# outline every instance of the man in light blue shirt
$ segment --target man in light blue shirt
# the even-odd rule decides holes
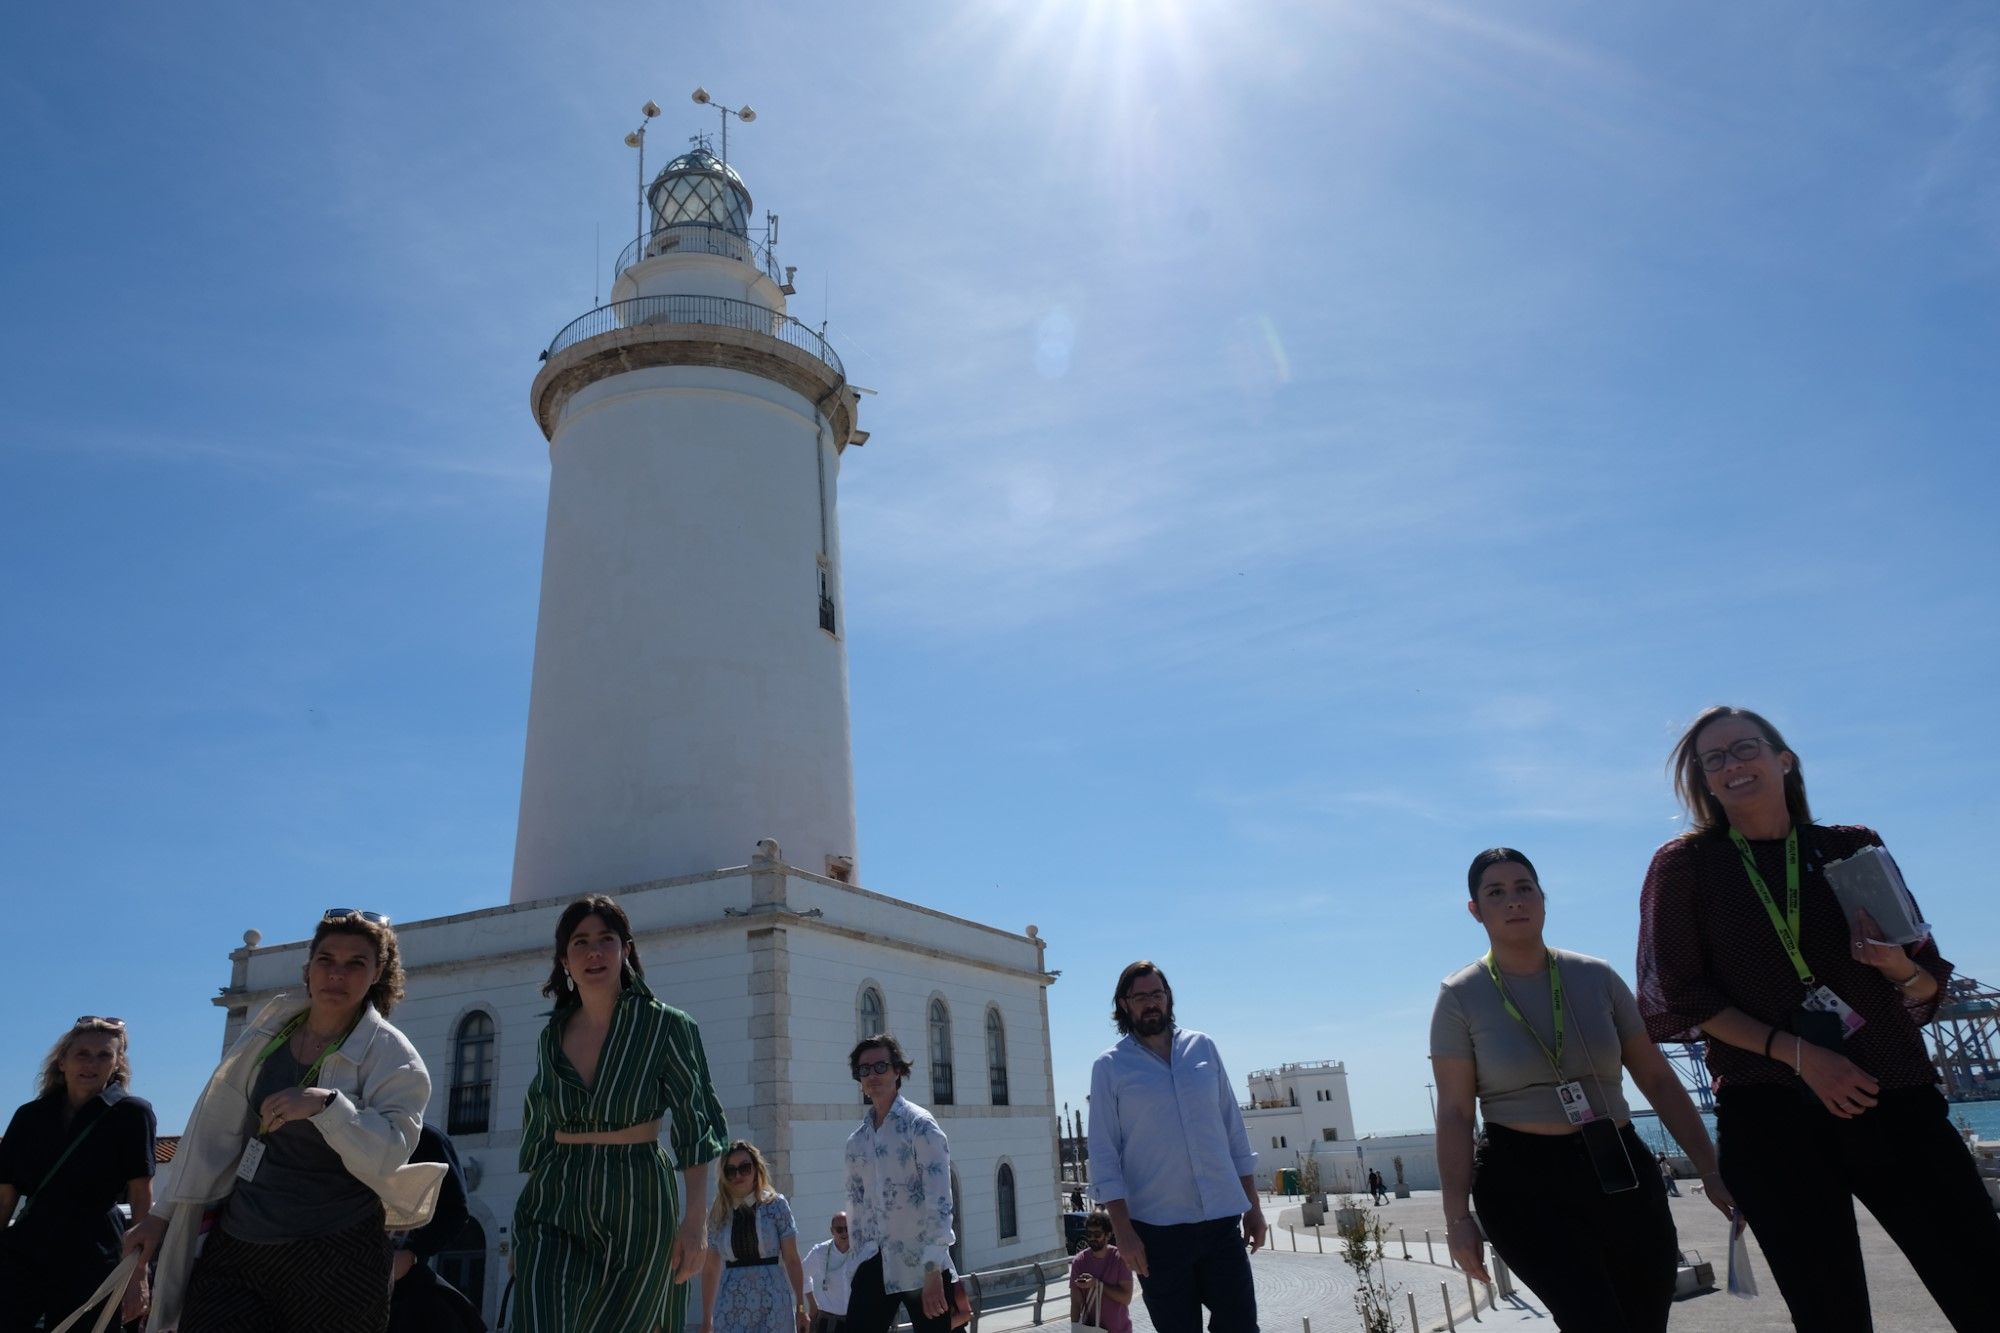
[[[1112,1217],[1120,1255],[1141,1281],[1143,1298],[1156,1333],[1199,1333],[1203,1306],[1210,1312],[1209,1333],[1257,1333],[1255,1291],[1247,1254],[1265,1243],[1266,1225],[1254,1180],[1255,1161],[1238,1103],[1215,1045],[1206,1034],[1174,1026],[1172,992],[1162,970],[1143,959],[1123,970],[1114,993],[1114,1021],[1123,1038],[1093,1063],[1088,1150],[1096,1197]]]

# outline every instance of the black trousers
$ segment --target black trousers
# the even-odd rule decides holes
[[[921,1289],[898,1292],[885,1292],[883,1284],[882,1257],[877,1253],[854,1270],[846,1319],[848,1333],[887,1333],[899,1304],[906,1310],[912,1333],[950,1333],[952,1316],[948,1299],[945,1314],[933,1317],[923,1314]],[[952,1274],[945,1272],[946,1295],[950,1297]]]
[[[28,1247],[0,1247],[0,1333],[28,1333],[42,1320],[42,1327],[54,1327],[81,1305],[118,1263],[115,1255],[106,1259],[91,1245],[80,1244],[71,1252],[47,1252]]]
[[[1858,1197],[1903,1251],[1953,1328],[1960,1332],[2000,1330],[2000,1290],[1993,1283],[2000,1266],[2000,1225],[1970,1156],[1950,1124],[1947,1103],[1933,1088],[1885,1090],[1874,1108],[1851,1120],[1835,1118],[1815,1099],[1782,1087],[1736,1086],[1719,1091],[1717,1113],[1720,1165],[1725,1183],[1751,1226],[1798,1329],[1818,1333],[1869,1333],[1873,1325],[1852,1203]]]
[[[1202,1308],[1209,1309],[1209,1333],[1258,1333],[1255,1287],[1239,1218],[1231,1217],[1180,1225],[1156,1225],[1133,1219],[1132,1226],[1145,1248],[1148,1275],[1139,1279],[1144,1305],[1156,1333],[1200,1333]]]
[[[1678,1263],[1677,1238],[1653,1155],[1629,1125],[1620,1132],[1638,1180],[1638,1188],[1614,1194],[1604,1193],[1581,1135],[1537,1136],[1489,1123],[1476,1150],[1472,1196],[1479,1223],[1500,1256],[1544,1304],[1563,1333],[1665,1333]]]

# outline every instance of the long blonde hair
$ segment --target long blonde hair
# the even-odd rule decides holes
[[[39,1076],[38,1096],[47,1096],[65,1092],[66,1080],[61,1067],[75,1041],[84,1035],[109,1034],[116,1038],[116,1063],[106,1085],[120,1084],[129,1086],[132,1076],[127,1032],[123,1024],[100,1018],[81,1019],[58,1040],[45,1059]]]
[[[751,1159],[755,1187],[745,1206],[769,1202],[778,1196],[771,1183],[768,1165],[755,1145],[746,1140],[739,1139],[732,1142],[717,1160],[717,1189],[708,1217],[708,1228],[712,1231],[726,1224],[737,1203],[730,1190],[724,1169],[731,1158],[739,1153],[747,1153]]]

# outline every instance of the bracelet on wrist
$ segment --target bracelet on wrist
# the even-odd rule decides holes
[[[1779,1030],[1773,1025],[1767,1032],[1766,1040],[1763,1046],[1762,1054],[1766,1059],[1770,1059],[1772,1044]]]

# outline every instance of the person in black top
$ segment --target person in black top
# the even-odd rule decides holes
[[[462,1170],[452,1141],[434,1125],[424,1123],[412,1162],[444,1162],[449,1168],[429,1223],[402,1236],[393,1259],[391,1315],[387,1333],[484,1333],[486,1326],[477,1308],[478,1293],[462,1293],[435,1273],[430,1261],[450,1247],[464,1229],[469,1213]]]
[[[24,1333],[42,1319],[51,1328],[83,1303],[118,1263],[124,1227],[114,1205],[126,1194],[138,1214],[150,1207],[156,1121],[151,1104],[128,1093],[131,1072],[124,1021],[85,1015],[55,1045],[43,1065],[37,1098],[16,1110],[0,1144],[0,1224],[13,1217],[18,1202],[27,1199],[26,1208],[0,1236],[0,1333]],[[143,1270],[126,1291],[121,1312],[128,1322],[143,1313],[146,1299]]]
[[[1638,1007],[1654,1041],[1706,1040],[1706,1063],[1717,1085],[1716,1120],[1722,1178],[1754,1234],[1797,1328],[1808,1333],[1865,1333],[1874,1327],[1853,1202],[1861,1202],[1902,1250],[1953,1329],[1971,1333],[2000,1330],[2000,1226],[1972,1159],[1953,1127],[1922,1032],[1935,1017],[1955,969],[1928,936],[1903,944],[1883,941],[1865,913],[1850,926],[1826,867],[1883,842],[1867,827],[1817,824],[1807,799],[1801,760],[1767,718],[1747,709],[1716,705],[1701,713],[1681,736],[1669,764],[1691,828],[1656,851],[1642,887]]]

